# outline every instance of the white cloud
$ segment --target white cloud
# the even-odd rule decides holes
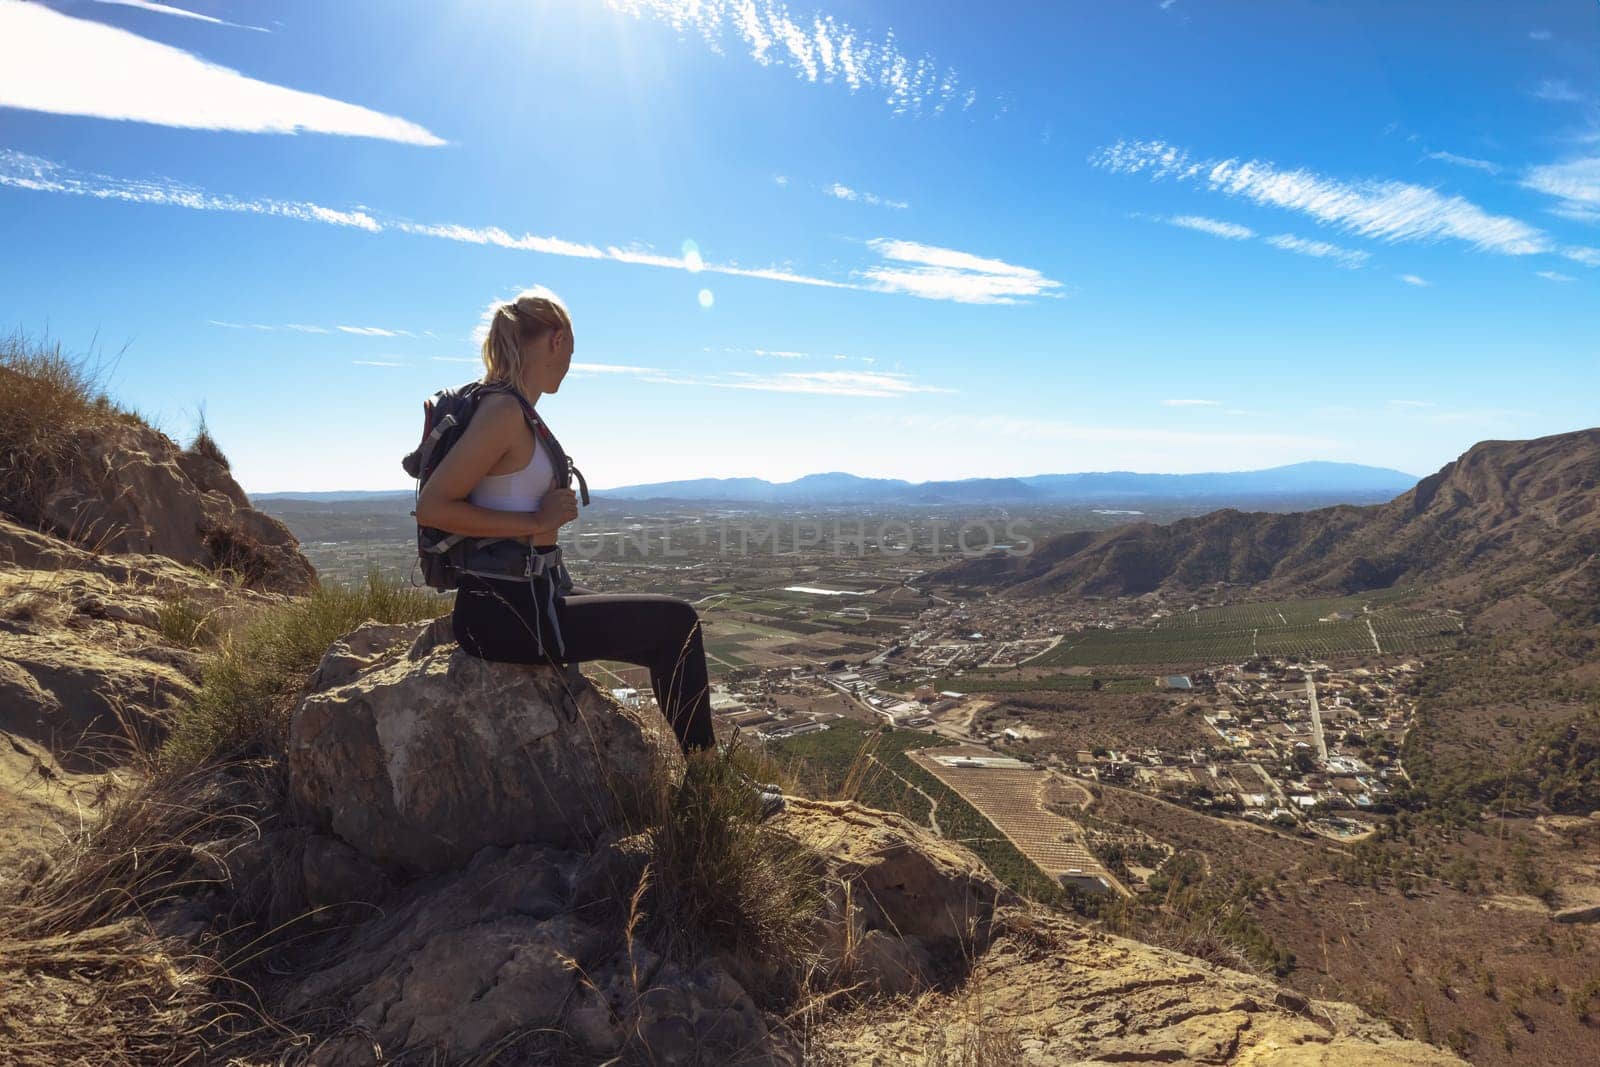
[[[789,178],[784,175],[777,175],[774,179],[775,183],[781,186],[787,186],[789,183]]]
[[[298,323],[278,324],[242,323],[219,320],[207,320],[209,324],[220,327],[270,332],[286,331],[313,334],[328,334],[336,332],[360,336],[392,338],[401,337],[412,338],[420,336],[413,332],[401,329],[373,327],[361,327],[341,325],[330,328],[322,326]]]
[[[906,240],[875,238],[867,244],[891,263],[859,272],[869,288],[912,295],[928,299],[942,299],[965,303],[1012,304],[1026,296],[1055,295],[1050,291],[1061,288],[1061,283],[1046,277],[1039,271],[972,254]]]
[[[853,371],[816,371],[763,374],[737,371],[723,374],[700,374],[669,371],[643,375],[640,380],[651,383],[770,392],[873,398],[893,398],[922,393],[954,393],[952,389],[919,384],[909,376],[901,373]]]
[[[360,336],[393,338],[394,337],[412,337],[417,336],[409,331],[375,327],[362,327],[341,325],[336,327],[337,331],[348,334]]]
[[[1172,225],[1197,231],[1232,240],[1247,240],[1255,237],[1255,231],[1243,225],[1194,215],[1170,216],[1162,220]]]
[[[1307,239],[1288,234],[1282,234],[1264,238],[1266,243],[1278,249],[1312,257],[1329,259],[1346,269],[1360,269],[1370,258],[1370,254],[1364,251],[1348,249],[1326,242]]]
[[[370,360],[354,360],[351,362],[355,365],[377,367],[402,367],[409,366],[409,364],[401,362]]]
[[[1578,279],[1570,275],[1551,270],[1542,270],[1534,272],[1536,276],[1552,282],[1563,283],[1569,283],[1574,282]]]
[[[826,14],[795,18],[781,0],[606,0],[609,8],[637,19],[651,18],[668,24],[681,33],[694,30],[713,52],[722,53],[724,41],[731,37],[759,65],[786,68],[808,83],[843,83],[852,93],[864,90],[879,92],[894,113],[941,113],[947,108],[970,108],[977,97],[974,90],[963,88],[955,69],[940,66],[930,55],[914,59],[901,51],[891,30],[882,40],[865,40],[855,28]]]
[[[1525,187],[1556,199],[1559,203],[1551,210],[1556,214],[1579,221],[1600,222],[1600,155],[1533,167],[1526,173],[1521,184]]]
[[[173,127],[263,133],[309,132],[376,138],[427,147],[445,143],[421,125],[364,107],[250,78],[184,51],[102,23],[74,18],[39,4],[0,0],[0,101],[6,107],[51,113],[143,122]]]
[[[1432,284],[1424,279],[1414,274],[1405,274],[1397,275],[1398,279],[1406,284],[1417,287],[1428,287]]]
[[[1595,267],[1600,267],[1600,248],[1580,246],[1570,246],[1562,249],[1561,254],[1568,259],[1586,266]]]
[[[1583,103],[1587,98],[1584,94],[1576,90],[1566,81],[1562,79],[1545,79],[1533,93],[1535,97],[1547,101],[1563,103]]]
[[[970,303],[1013,304],[1021,297],[1051,294],[1062,285],[1034,270],[949,249],[881,237],[866,243],[887,262],[855,272],[860,281],[843,281],[807,275],[777,267],[751,268],[732,263],[707,263],[697,255],[669,256],[634,247],[605,246],[529,234],[514,236],[501,228],[419,223],[378,217],[367,210],[342,211],[311,203],[267,199],[241,200],[164,180],[132,181],[72,171],[50,161],[0,147],[0,187],[190,209],[280,217],[364,230],[372,234],[389,232],[556,255],[836,289],[906,293],[926,298]],[[379,329],[375,327],[335,327],[343,332],[358,333]]]
[[[148,0],[93,0],[97,3],[134,8],[153,13],[184,18],[219,25],[265,33],[269,31],[262,27],[231,22],[222,19],[181,8]]]
[[[1536,41],[1548,41],[1552,39],[1553,35],[1550,30],[1542,29],[1535,29],[1528,32],[1528,39]]]
[[[828,195],[841,200],[866,203],[870,205],[887,207],[899,210],[904,210],[910,207],[908,202],[884,198],[867,192],[855,190],[840,183],[835,182],[824,188],[824,192]]]
[[[1342,181],[1304,169],[1284,170],[1265,160],[1193,159],[1186,150],[1158,141],[1119,141],[1090,155],[1091,165],[1118,174],[1148,174],[1151,178],[1201,182],[1211,190],[1259,204],[1299,212],[1320,223],[1367,238],[1388,242],[1458,240],[1479,249],[1513,256],[1553,251],[1552,241],[1541,230],[1511,217],[1492,215],[1460,196],[1445,195],[1423,186],[1391,180]]]
[[[582,374],[607,375],[633,375],[656,374],[662,373],[659,369],[646,367],[600,363],[574,362],[570,368],[571,372]]]
[[[1429,151],[1424,154],[1426,158],[1459,167],[1478,170],[1491,174],[1498,174],[1502,169],[1500,165],[1486,160],[1462,156],[1446,151]]]
[[[1162,406],[1175,407],[1213,407],[1222,406],[1220,401],[1205,399],[1179,398],[1181,399],[1165,399],[1161,401]]]

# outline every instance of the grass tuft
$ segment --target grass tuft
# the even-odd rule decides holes
[[[448,611],[449,601],[372,570],[363,582],[350,586],[326,584],[306,596],[268,607],[222,638],[202,669],[201,684],[193,699],[179,712],[160,758],[167,772],[180,772],[218,759],[283,753],[292,703],[308,676],[335,640],[366,622],[401,623],[429,620]]]
[[[203,406],[198,414],[198,425],[186,451],[191,454],[202,457],[218,464],[225,470],[230,469],[230,463],[220,446],[210,432]]]
[[[178,646],[193,649],[214,647],[220,639],[221,629],[218,624],[216,611],[207,608],[187,595],[163,601],[158,609],[157,630],[165,640]]]
[[[759,991],[779,1001],[793,995],[809,975],[810,942],[824,901],[816,856],[802,844],[762,821],[760,796],[749,782],[768,769],[759,756],[742,748],[736,740],[723,751],[691,755],[680,786],[666,795],[651,836],[650,880],[643,894],[647,940],[670,955],[692,959],[715,953],[748,963],[750,972],[765,973],[773,987]]]

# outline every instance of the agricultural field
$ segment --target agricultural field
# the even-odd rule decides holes
[[[849,720],[836,720],[828,730],[766,743],[768,752],[790,770],[806,794],[826,799],[849,798],[880,809],[898,812],[927,829],[937,827],[942,836],[960,843],[975,853],[1002,882],[1035,899],[1058,901],[1062,894],[1058,884],[1048,878],[973,806],[909,757],[912,751],[954,744],[949,739],[920,731],[873,726]]]
[[[1197,665],[1238,662],[1257,656],[1326,658],[1386,654],[1414,654],[1454,648],[1462,631],[1457,615],[1439,610],[1411,608],[1382,599],[1349,597],[1239,605],[1190,611],[1161,618],[1145,629],[1089,630],[1072,636],[1029,665],[1068,667],[1078,666]]]

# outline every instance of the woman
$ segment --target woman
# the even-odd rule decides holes
[[[508,389],[484,395],[464,432],[423,486],[415,511],[418,523],[474,538],[501,538],[522,543],[529,552],[550,552],[560,529],[578,516],[575,495],[556,474],[549,447],[535,435],[523,403],[531,410],[543,394],[556,394],[569,368],[574,348],[573,326],[565,306],[550,291],[536,288],[493,308],[482,350],[484,381]],[[576,587],[553,603],[566,662],[609,659],[648,667],[656,699],[686,754],[715,748],[702,632],[695,609],[682,599],[652,594],[599,594]],[[543,664],[553,643],[532,583],[464,575],[461,579],[453,613],[454,631],[463,650],[488,660]]]

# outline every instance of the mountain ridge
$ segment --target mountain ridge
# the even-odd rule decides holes
[[[1041,594],[1132,595],[1221,583],[1352,592],[1384,587],[1419,577],[1536,575],[1551,581],[1600,552],[1600,427],[1529,440],[1481,442],[1388,503],[1364,506],[1342,505],[1283,515],[1225,509],[1166,525],[1135,523],[1109,530],[1068,533],[1043,541],[1029,557],[993,556],[959,562],[930,576],[932,583]]]

